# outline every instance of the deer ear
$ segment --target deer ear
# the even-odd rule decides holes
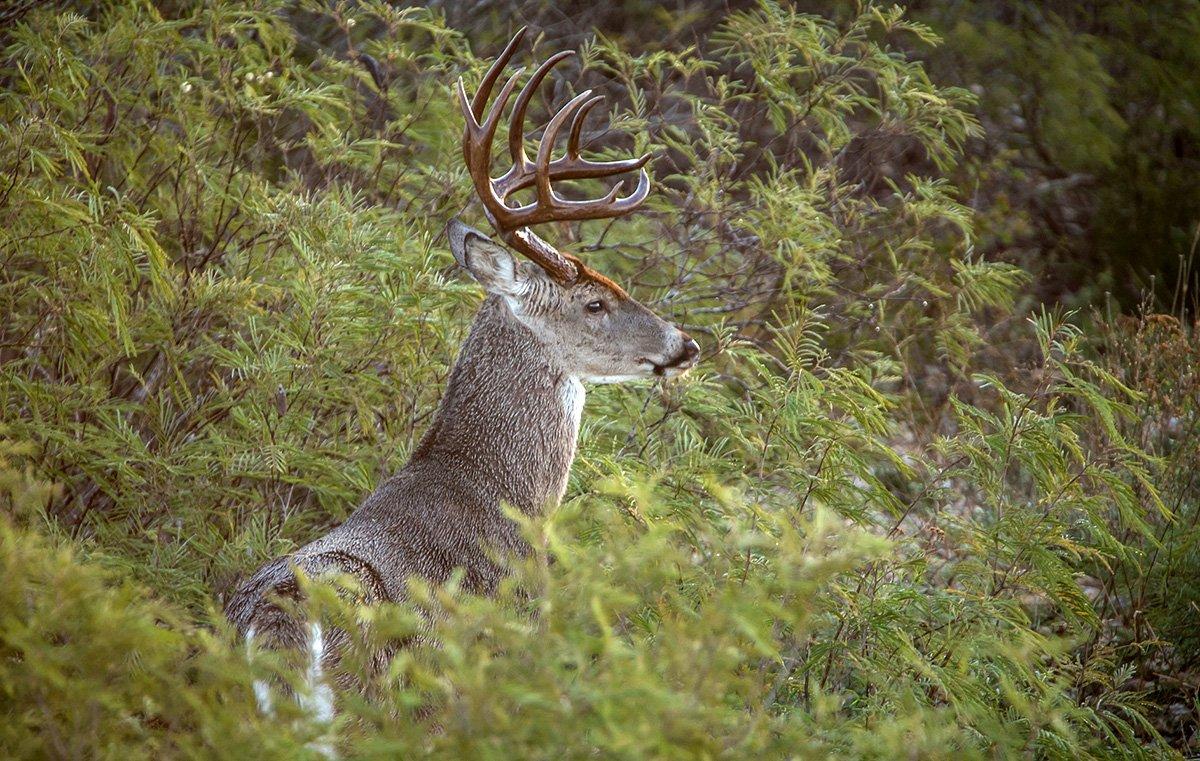
[[[453,218],[447,228],[451,250],[458,264],[468,271],[475,280],[488,291],[505,295],[514,295],[519,291],[517,264],[512,254],[503,246],[496,243],[482,233]]]

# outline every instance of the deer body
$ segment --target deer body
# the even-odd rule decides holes
[[[586,281],[564,290],[533,264],[519,265],[505,249],[456,221],[449,228],[452,249],[465,268],[491,292],[478,313],[454,368],[437,415],[407,465],[384,483],[339,527],[289,556],[270,561],[239,588],[226,607],[230,620],[243,632],[252,632],[272,647],[308,648],[309,630],[271,601],[273,596],[298,597],[293,565],[312,577],[335,571],[356,577],[367,603],[403,600],[406,578],[415,574],[437,584],[446,581],[455,569],[463,569],[465,588],[484,595],[493,591],[503,571],[490,552],[518,554],[526,550],[516,525],[503,514],[503,503],[535,516],[562,500],[575,451],[585,393],[583,382],[612,382],[682,373],[694,362],[698,349],[693,340],[637,302],[603,284]],[[344,633],[332,632],[325,652],[335,661]],[[607,305],[601,314],[588,310],[598,302]]]
[[[296,594],[292,564],[313,576],[333,570],[359,578],[364,594],[372,601],[396,601],[403,598],[405,580],[414,573],[435,583],[443,583],[456,568],[462,568],[466,587],[483,594],[493,590],[501,570],[487,556],[485,547],[512,553],[523,551],[518,530],[501,510],[505,503],[534,516],[562,499],[575,449],[584,394],[580,380],[555,367],[547,349],[529,329],[519,323],[501,297],[491,296],[481,308],[453,370],[439,412],[407,466],[383,483],[344,524],[289,556],[268,563],[240,588],[227,607],[232,621],[239,627],[296,647],[308,636],[298,625],[276,632],[284,618],[265,598],[268,593]]]
[[[525,225],[556,219],[589,219],[626,213],[644,199],[649,184],[644,171],[633,195],[619,200],[615,191],[600,201],[566,201],[549,189],[550,179],[605,176],[641,168],[647,158],[597,164],[578,157],[581,117],[596,102],[585,93],[572,100],[552,119],[535,164],[524,157],[519,126],[531,93],[561,53],[542,66],[517,98],[509,142],[515,166],[500,181],[490,179],[486,164],[498,116],[516,81],[506,84],[497,107],[485,118],[482,112],[491,87],[520,38],[520,32],[484,79],[480,93],[470,104],[460,87],[461,102],[468,122],[463,151],[487,216],[505,243],[531,260],[520,263],[506,247],[455,220],[446,228],[453,256],[488,293],[456,362],[437,415],[406,466],[383,483],[341,526],[290,555],[265,564],[235,592],[225,609],[241,633],[271,646],[310,652],[310,674],[337,663],[346,633],[299,621],[274,600],[299,597],[295,568],[313,578],[333,571],[356,577],[365,603],[403,600],[408,577],[416,575],[438,585],[460,568],[468,591],[492,594],[504,570],[494,554],[519,554],[527,550],[516,524],[503,514],[505,504],[534,517],[562,500],[575,452],[586,383],[608,383],[681,374],[694,364],[700,349],[689,336],[628,296],[619,286],[532,234]],[[573,114],[566,156],[551,162],[547,145]],[[537,184],[538,201],[516,209],[506,204],[507,194]],[[380,652],[375,661],[382,667],[391,653]]]

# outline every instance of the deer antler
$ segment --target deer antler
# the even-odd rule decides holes
[[[490,223],[508,245],[530,258],[559,283],[571,284],[589,269],[575,256],[560,251],[528,230],[528,226],[553,221],[598,219],[624,215],[637,207],[647,198],[651,184],[644,168],[651,156],[607,162],[590,161],[579,156],[579,141],[585,117],[603,99],[586,90],[573,98],[552,117],[540,141],[535,161],[530,161],[524,150],[524,117],[530,99],[552,68],[575,51],[558,52],[539,66],[517,96],[511,116],[508,137],[512,167],[497,180],[490,177],[491,149],[499,120],[524,68],[518,70],[506,81],[491,109],[484,113],[494,85],[527,31],[520,29],[486,73],[475,96],[469,101],[461,77],[458,83],[458,93],[466,124],[463,140],[464,160]],[[603,198],[583,201],[566,200],[555,193],[552,181],[605,177],[640,169],[637,186],[628,196],[620,197],[621,181]],[[513,192],[533,186],[537,195],[532,203],[511,208],[506,201]],[[570,123],[565,156],[550,159],[557,138],[568,119]]]

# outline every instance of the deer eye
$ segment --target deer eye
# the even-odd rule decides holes
[[[592,314],[598,314],[606,310],[604,304],[601,300],[595,300],[587,303],[585,306],[586,311]]]

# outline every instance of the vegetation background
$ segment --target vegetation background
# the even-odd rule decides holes
[[[906,9],[875,2],[435,3],[420,8],[369,0],[17,2],[0,5],[0,749],[12,758],[306,757],[575,758],[1173,758],[1198,752],[1200,705],[1200,342],[1196,338],[1200,204],[1200,2],[915,1]],[[459,155],[460,117],[450,89],[460,75],[471,85],[518,25],[535,31],[530,61],[570,45],[581,52],[542,90],[541,114],[588,85],[609,96],[584,137],[597,155],[653,150],[655,191],[642,214],[614,222],[562,225],[552,234],[697,336],[705,349],[701,368],[669,386],[599,387],[588,396],[580,453],[563,508],[527,529],[536,551],[494,601],[416,584],[406,607],[360,609],[332,587],[313,585],[310,606],[371,640],[410,633],[417,615],[434,613],[437,637],[407,649],[367,693],[339,693],[339,717],[325,725],[284,699],[273,718],[256,712],[252,680],[274,676],[304,690],[284,663],[238,644],[219,614],[223,598],[244,574],[344,519],[378,480],[401,465],[424,429],[481,293],[455,271],[441,229],[451,215],[479,221]]]

